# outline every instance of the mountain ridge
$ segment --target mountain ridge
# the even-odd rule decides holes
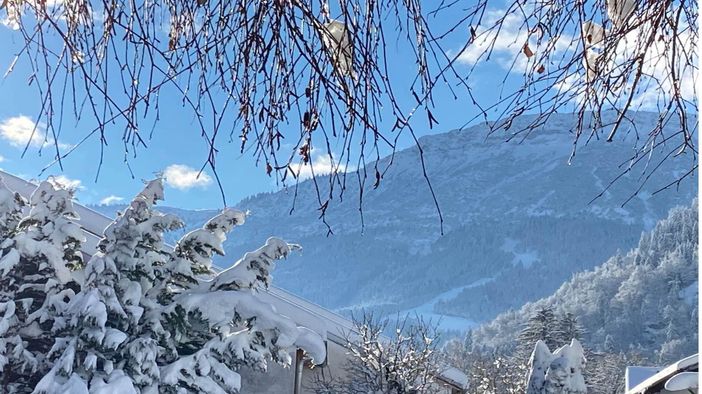
[[[637,171],[632,171],[594,202],[587,204],[620,171],[617,167],[631,155],[634,126],[622,133],[616,142],[580,146],[575,162],[567,166],[573,140],[570,132],[575,121],[573,115],[558,115],[525,138],[502,142],[510,136],[505,131],[488,135],[484,125],[421,137],[426,167],[444,216],[444,237],[439,234],[439,218],[418,164],[417,146],[396,152],[394,161],[377,189],[365,187],[363,211],[366,226],[361,230],[356,182],[349,182],[343,202],[334,199],[327,211],[327,219],[335,234],[327,238],[325,225],[318,220],[318,203],[309,181],[299,183],[295,211],[289,215],[293,190],[263,193],[242,200],[235,206],[252,212],[245,226],[234,231],[225,244],[228,256],[216,262],[226,267],[246,251],[256,248],[272,234],[303,245],[304,253],[279,264],[274,283],[335,311],[349,312],[364,306],[385,314],[418,308],[440,295],[476,282],[481,284],[461,290],[462,295],[432,306],[435,313],[465,318],[465,325],[487,321],[504,311],[549,294],[576,272],[588,269],[615,253],[617,249],[627,250],[673,206],[689,202],[696,193],[696,179],[684,182],[680,191],[667,191],[652,198],[651,192],[687,167],[685,160],[672,160],[661,167],[648,186],[625,206],[620,207],[637,185]],[[213,211],[180,212],[191,228],[202,224]],[[543,285],[521,290],[519,285],[523,279],[543,281]],[[634,116],[638,125],[651,121],[655,114],[641,113]],[[517,119],[517,126],[528,124],[529,118]],[[388,157],[381,159],[381,166],[387,163]],[[96,208],[106,213],[111,209]]]

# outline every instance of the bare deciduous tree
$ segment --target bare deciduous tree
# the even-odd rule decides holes
[[[210,151],[202,168],[210,167],[219,183],[216,164],[218,148],[222,142],[240,141],[241,152],[251,153],[280,182],[299,177],[300,165],[310,164],[323,217],[335,187],[345,190],[346,172],[337,170],[351,166],[361,169],[358,181],[362,190],[369,176],[380,182],[384,168],[366,167],[366,160],[379,158],[383,149],[393,150],[402,131],[409,130],[407,110],[400,108],[388,68],[386,42],[400,37],[414,55],[417,79],[409,87],[419,107],[425,107],[430,117],[431,91],[448,65],[442,47],[430,34],[420,0],[343,0],[330,5],[326,0],[274,0],[270,1],[174,0],[155,1],[109,0],[100,1],[78,0],[3,0],[7,14],[6,25],[18,29],[25,41],[8,73],[21,58],[31,68],[30,81],[35,83],[42,99],[39,117],[46,125],[48,141],[53,141],[56,165],[90,138],[99,138],[102,150],[107,147],[107,127],[121,127],[125,161],[140,147],[146,147],[150,136],[144,123],[160,119],[162,94],[174,90],[181,95],[182,105],[193,114]],[[76,119],[91,117],[97,124],[78,144],[62,152],[57,141],[68,113]],[[319,188],[311,161],[313,149],[325,151],[333,169],[326,189]],[[396,118],[394,132],[380,129],[382,107]]]
[[[441,370],[438,348],[438,334],[435,327],[418,318],[412,322],[407,318],[397,320],[393,328],[394,332],[392,337],[387,337],[382,334],[388,327],[388,319],[378,320],[371,314],[364,314],[360,320],[354,320],[355,331],[347,335],[347,347],[350,357],[344,369],[345,376],[336,378],[317,375],[312,387],[317,393],[354,394],[379,393],[388,394],[435,393],[440,387],[436,380]]]
[[[492,130],[507,129],[513,137],[521,138],[545,123],[555,113],[564,111],[577,113],[578,122],[572,131],[574,138],[571,160],[575,157],[578,144],[601,139],[611,143],[619,134],[635,134],[632,156],[620,165],[621,173],[612,183],[639,165],[643,166],[638,189],[633,194],[639,192],[663,162],[675,156],[689,161],[689,171],[680,175],[663,189],[678,184],[697,170],[697,149],[693,140],[698,128],[696,87],[698,64],[697,42],[698,38],[698,4],[691,0],[606,0],[510,1],[500,12],[488,8],[492,1],[480,0],[471,13],[469,21],[471,38],[464,49],[473,65],[470,75],[478,64],[489,59],[493,52],[506,44],[516,45],[522,51],[511,59],[510,70],[522,76],[510,89],[507,84],[497,101],[482,108],[481,116],[487,121],[490,110],[498,111],[497,121],[491,123]],[[637,109],[653,109],[659,112],[658,120],[645,129],[638,129],[632,120]],[[524,114],[537,114],[526,126],[512,127],[514,119]],[[614,116],[607,116],[607,112],[614,112]]]
[[[83,143],[62,151],[57,140],[67,115],[95,120],[95,126],[82,140],[97,138],[105,150],[107,127],[121,127],[125,159],[150,140],[145,123],[159,121],[162,94],[175,91],[194,118],[209,148],[202,168],[210,167],[219,183],[216,157],[222,143],[239,140],[242,153],[249,153],[281,184],[294,177],[296,185],[301,165],[310,165],[322,219],[336,190],[343,194],[347,183],[345,168],[358,167],[359,206],[366,186],[379,184],[385,171],[377,160],[384,151],[393,153],[401,134],[408,133],[417,141],[410,119],[423,112],[431,128],[435,123],[433,93],[440,84],[455,96],[468,96],[484,120],[495,118],[490,130],[507,128],[513,136],[523,136],[545,123],[555,112],[577,112],[572,157],[582,140],[612,140],[623,133],[636,134],[632,157],[621,165],[621,177],[638,165],[643,168],[640,189],[663,162],[674,157],[690,160],[689,171],[672,180],[668,187],[677,185],[697,169],[696,131],[697,13],[696,0],[510,0],[506,4],[492,0],[478,0],[464,7],[459,1],[442,1],[425,11],[420,0],[263,0],[259,1],[187,0],[3,0],[7,25],[18,29],[24,42],[8,72],[20,61],[31,69],[30,78],[42,97],[39,118],[44,122],[58,163]],[[514,48],[497,102],[481,102],[468,82],[479,65],[487,63],[497,49]],[[400,91],[411,93],[413,104],[403,106],[389,62],[388,43],[395,39],[414,55],[415,78]],[[661,115],[647,130],[637,129],[630,118],[636,109],[654,107]],[[332,168],[329,178],[314,175],[313,150],[323,151]],[[440,13],[460,14],[455,24],[431,27],[428,21]],[[446,47],[445,38],[464,29],[467,40],[461,49]],[[524,114],[536,115],[526,127],[512,127],[515,118]],[[439,215],[441,211],[429,183]],[[614,111],[612,120],[605,114]]]

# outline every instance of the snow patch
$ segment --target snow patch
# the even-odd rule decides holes
[[[519,245],[520,241],[510,238],[506,238],[503,244],[500,249],[508,253],[513,253],[513,258],[511,263],[513,267],[514,266],[521,265],[526,268],[531,267],[535,262],[540,261],[540,258],[537,251],[532,250],[528,250],[519,251],[517,247]]]
[[[480,286],[495,280],[495,277],[489,277],[480,279],[464,286],[457,287],[441,293],[429,301],[414,308],[399,312],[400,316],[410,315],[409,316],[417,315],[430,322],[437,325],[440,330],[464,332],[478,325],[478,322],[471,319],[437,313],[434,311],[435,305],[441,302],[447,302],[453,300],[464,290]]]

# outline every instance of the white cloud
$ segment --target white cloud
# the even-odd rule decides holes
[[[212,178],[205,172],[200,172],[186,165],[178,164],[174,164],[167,167],[164,171],[163,175],[167,185],[180,190],[187,190],[196,187],[206,188],[208,186],[212,183]]]
[[[678,52],[674,54],[664,41],[655,40],[652,45],[646,45],[646,54],[642,70],[642,77],[632,105],[651,110],[657,109],[660,104],[667,104],[674,96],[675,88],[671,70],[671,64],[675,64],[675,73],[679,79],[679,93],[684,100],[693,100],[697,95],[697,66],[685,65],[686,59],[684,54],[694,53],[694,47],[696,43],[688,28],[681,33],[677,36]],[[642,45],[642,39],[648,37],[639,31],[641,27],[628,34],[626,38],[617,50],[617,56],[613,62],[612,68],[621,63],[627,58],[631,58]],[[627,89],[631,89],[633,78],[628,82]],[[675,55],[675,62],[670,61]]]
[[[65,188],[72,189],[82,189],[81,181],[77,179],[73,179],[69,178],[64,175],[60,175],[54,176],[49,177],[48,181],[57,186]]]
[[[493,61],[505,70],[519,73],[523,73],[531,67],[541,66],[535,62],[545,62],[544,56],[540,52],[547,49],[551,57],[557,58],[562,52],[577,44],[577,40],[567,34],[563,34],[551,41],[544,40],[539,47],[535,34],[529,32],[525,24],[523,15],[513,12],[505,15],[506,10],[493,10],[487,12],[484,25],[491,27],[500,25],[496,27],[476,30],[476,39],[458,56],[458,61],[469,66],[474,66],[479,63],[488,63]],[[524,45],[527,41],[530,49],[536,54],[532,57],[527,57],[523,52]]]
[[[6,119],[0,123],[0,136],[14,146],[21,147],[25,146],[28,142],[32,145],[39,146],[44,142],[44,134],[42,125],[38,125],[30,118],[23,115],[12,117]]]
[[[0,138],[8,141],[10,145],[17,147],[25,147],[28,142],[30,146],[41,146],[44,144],[50,146],[54,144],[54,139],[46,137],[46,124],[34,122],[29,116],[22,115],[7,118],[0,122]],[[72,146],[59,141],[58,146],[61,149],[67,149]]]
[[[102,205],[109,205],[123,201],[125,199],[122,197],[117,196],[113,195],[111,195],[101,199],[99,203]]]
[[[487,53],[492,47],[492,52],[491,57],[498,56],[500,65],[504,63],[504,55],[506,54],[513,58],[519,51],[518,39],[520,35],[520,27],[521,22],[516,15],[511,14],[505,17],[503,24],[504,28],[500,30],[498,35],[498,29],[486,30],[476,32],[476,39],[459,55],[458,60],[465,64],[474,65],[480,61],[485,61],[487,58]],[[501,15],[505,15],[503,10],[489,11],[486,18],[486,25],[491,26],[496,23]],[[521,40],[523,45],[524,39]]]
[[[5,160],[6,162],[6,158],[1,155],[0,156],[0,163],[4,162]]]
[[[554,42],[544,42],[541,47],[537,46],[533,36],[523,25],[523,16],[515,12],[505,15],[506,10],[487,10],[483,26],[490,27],[500,23],[500,29],[479,29],[476,33],[476,39],[458,56],[458,62],[473,67],[483,64],[495,64],[504,69],[516,73],[522,73],[530,68],[542,64],[565,68],[570,70],[553,83],[560,94],[569,93],[575,102],[581,102],[585,97],[584,90],[586,85],[585,66],[579,63],[569,64],[575,50],[581,50],[579,34],[572,35],[564,34],[556,38]],[[616,75],[621,72],[622,64],[632,59],[643,50],[646,54],[643,66],[643,73],[632,103],[632,108],[654,110],[660,105],[666,103],[673,97],[674,85],[671,75],[671,56],[676,56],[676,73],[680,80],[680,95],[687,100],[693,100],[697,95],[697,72],[694,66],[685,67],[685,56],[694,52],[694,36],[686,25],[678,27],[680,33],[676,38],[679,47],[676,54],[672,54],[669,46],[666,41],[654,40],[653,44],[647,45],[651,25],[645,24],[631,23],[637,27],[616,43],[616,47],[608,49],[611,57],[600,67],[602,75]],[[609,100],[616,105],[623,105],[622,100],[627,100],[631,91],[634,77],[632,73],[618,89],[614,89]],[[526,41],[536,56],[529,58],[523,54],[523,46]],[[544,52],[544,45],[549,48],[548,53]],[[602,42],[597,46],[602,53]],[[544,58],[546,53],[552,61]]]
[[[331,159],[328,153],[318,154],[314,148],[312,152],[310,163],[306,164],[300,163],[290,165],[291,168],[295,173],[299,180],[302,180],[312,178],[313,172],[315,176],[325,175],[333,173],[341,173],[352,170],[341,163],[339,163],[332,157]]]

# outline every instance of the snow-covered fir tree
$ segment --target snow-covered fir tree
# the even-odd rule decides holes
[[[14,370],[26,371],[32,369],[36,363],[25,364],[21,361],[34,359],[27,350],[18,332],[19,328],[16,313],[16,307],[13,296],[16,292],[16,285],[8,280],[0,279],[0,339],[0,373],[2,377],[1,383],[3,387],[9,387],[10,377]],[[13,259],[14,254],[9,255],[14,245],[12,237],[17,230],[17,226],[22,218],[22,211],[27,202],[17,193],[12,192],[0,177],[0,257],[7,258]]]
[[[276,238],[269,238],[265,245],[255,251],[247,253],[229,269],[220,273],[211,280],[199,282],[198,286],[173,296],[173,300],[164,310],[167,318],[163,325],[168,327],[176,344],[177,356],[174,361],[163,367],[161,372],[162,392],[170,393],[191,392],[196,393],[225,392],[236,392],[240,390],[241,380],[237,370],[243,367],[265,372],[269,360],[285,365],[291,364],[290,350],[296,346],[306,349],[313,359],[322,360],[325,356],[324,346],[318,335],[303,327],[297,327],[293,321],[278,314],[272,306],[258,297],[258,292],[267,288],[271,280],[270,275],[277,261],[300,247]],[[243,221],[242,213],[235,211],[226,211],[204,226],[211,229],[232,226]],[[221,248],[221,243],[215,243],[213,250]],[[202,264],[200,256],[192,263]]]
[[[562,346],[568,344],[573,339],[581,340],[584,332],[582,327],[577,318],[578,317],[571,312],[567,311],[556,318],[553,336],[556,346]]]
[[[224,255],[223,243],[226,239],[226,235],[235,226],[243,224],[245,220],[245,214],[239,210],[225,209],[222,213],[207,221],[202,228],[190,232],[183,236],[178,242],[170,260],[165,268],[166,278],[158,288],[158,296],[164,298],[163,303],[186,290],[197,287],[200,283],[203,276],[215,274],[212,268],[212,259],[214,255]]]
[[[51,327],[56,339],[48,354],[51,367],[46,369],[33,392],[40,394],[79,393],[235,393],[242,389],[237,369],[248,367],[264,371],[269,360],[289,366],[291,349],[304,348],[313,359],[322,360],[326,357],[324,344],[318,335],[277,313],[273,307],[258,296],[259,291],[268,287],[276,261],[299,247],[275,238],[269,239],[263,247],[246,255],[231,268],[218,274],[212,270],[212,255],[224,253],[222,245],[232,227],[244,223],[245,213],[227,208],[199,229],[186,234],[173,249],[163,243],[164,232],[183,226],[177,216],[160,214],[153,209],[156,202],[163,199],[163,187],[159,179],[148,183],[144,189],[104,232],[104,236],[80,276],[84,278],[80,292],[66,300]]]
[[[586,362],[583,349],[578,340],[573,339],[570,344],[561,347],[551,354],[546,344],[542,341],[537,341],[530,360],[528,380],[526,394],[587,394],[587,388],[583,374]]]
[[[162,182],[158,179],[149,182],[112,224],[105,229],[104,236],[86,267],[83,291],[70,303],[64,325],[55,327],[55,332],[63,334],[50,354],[56,358],[54,366],[37,388],[37,393],[58,393],[73,390],[80,392],[95,391],[101,388],[122,392],[130,392],[156,390],[158,386],[159,370],[156,361],[159,350],[159,338],[168,336],[160,326],[158,315],[159,309],[156,303],[144,296],[157,280],[158,273],[171,254],[163,242],[163,232],[180,227],[182,223],[174,215],[164,215],[153,210],[153,206],[164,197]],[[147,321],[147,317],[155,314],[157,318]]]
[[[529,374],[527,380],[527,385],[526,394],[540,394],[544,392],[546,373],[550,365],[553,360],[553,356],[547,345],[542,340],[538,340],[535,345],[529,363]]]
[[[552,394],[587,394],[587,389],[583,373],[585,369],[586,361],[584,354],[584,350],[578,340],[573,339],[569,345],[565,345],[556,350],[553,354],[553,360],[550,364],[545,376],[545,393]]]
[[[537,310],[535,314],[527,321],[519,335],[518,341],[519,345],[518,352],[523,353],[528,357],[538,340],[543,341],[548,348],[555,348],[557,344],[557,340],[555,335],[556,319],[553,308],[549,307],[544,307]]]
[[[70,190],[54,187],[49,181],[40,184],[31,196],[29,213],[18,223],[15,231],[2,242],[3,255],[0,259],[0,291],[3,299],[0,347],[5,354],[2,380],[4,388],[9,392],[29,392],[51,367],[46,356],[54,345],[55,339],[51,327],[61,323],[68,304],[80,289],[71,272],[82,267],[81,244],[85,239],[81,229],[73,220],[78,219],[72,203],[72,194]]]

